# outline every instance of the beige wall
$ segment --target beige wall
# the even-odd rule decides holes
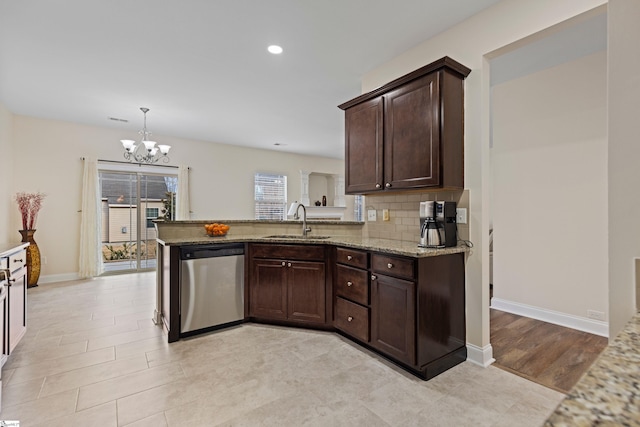
[[[362,82],[362,92],[368,91],[446,55],[471,68],[472,72],[465,81],[465,186],[469,191],[469,227],[470,239],[475,245],[467,263],[467,331],[469,358],[481,364],[489,364],[492,360],[489,331],[489,256],[488,252],[489,210],[489,160],[490,120],[488,54],[582,13],[607,3],[603,0],[513,0],[501,2],[387,62],[364,76]]]
[[[640,101],[640,50],[637,45],[640,38],[640,0],[610,0],[608,8],[608,181],[609,201],[608,205],[609,245],[609,269],[610,337],[616,336],[637,309],[635,304],[637,291],[634,285],[634,258],[640,257],[640,166]]]
[[[18,190],[29,191],[41,191],[47,194],[38,221],[37,241],[43,257],[47,257],[47,264],[42,266],[41,282],[72,279],[76,277],[78,262],[82,167],[80,156],[113,160],[122,160],[120,138],[137,139],[136,133],[22,116],[13,114],[13,136],[11,146],[14,150],[12,159],[19,165],[20,159],[29,158],[29,173],[19,173],[16,167],[15,174],[0,172],[6,179],[19,178],[20,185],[11,187],[11,194]],[[300,169],[331,174],[343,174],[343,160],[307,156],[264,150],[259,150],[178,138],[155,134],[156,140],[172,146],[171,165],[190,165],[192,219],[254,219],[253,193],[253,176],[256,171],[285,173],[288,177],[288,199],[292,201],[300,198]],[[17,209],[8,228],[16,231],[19,227]],[[353,197],[348,197],[348,213],[352,213]]]
[[[608,313],[607,280],[607,215],[606,52],[604,51],[495,86],[492,90],[493,144],[493,223],[494,231],[493,284],[494,306],[556,323],[608,335],[606,324],[587,321],[587,309]],[[557,313],[567,314],[570,318],[560,317]]]
[[[14,200],[14,194],[12,186],[13,182],[13,151],[12,142],[13,116],[0,102],[0,202],[0,242],[9,242],[20,241],[20,236],[11,224],[11,216],[14,209],[17,212],[17,206]]]

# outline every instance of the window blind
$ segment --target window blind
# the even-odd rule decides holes
[[[286,219],[287,202],[287,179],[286,175],[260,173],[256,173],[254,178],[255,188],[255,219],[264,220],[272,219],[275,220],[282,220]]]

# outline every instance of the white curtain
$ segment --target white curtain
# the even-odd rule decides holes
[[[178,185],[175,216],[175,220],[190,220],[190,210],[189,187],[189,168],[181,164],[178,169]]]
[[[96,160],[85,158],[83,172],[81,224],[80,241],[79,274],[81,278],[90,278],[100,275],[103,271],[103,262],[101,250],[101,202],[99,181],[97,164]]]

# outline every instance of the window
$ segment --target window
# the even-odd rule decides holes
[[[264,220],[272,219],[275,220],[282,220],[286,219],[287,197],[287,177],[284,175],[261,173],[256,173],[254,178],[255,190],[254,196],[255,204],[255,219]]]
[[[159,208],[146,208],[146,227],[149,228],[154,228],[154,225],[152,221],[153,220],[157,219],[159,215]]]

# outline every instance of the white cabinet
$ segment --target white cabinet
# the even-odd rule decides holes
[[[21,244],[0,252],[0,277],[5,296],[2,306],[2,364],[15,348],[26,332],[27,313],[26,315],[27,290],[26,246],[29,244]]]

